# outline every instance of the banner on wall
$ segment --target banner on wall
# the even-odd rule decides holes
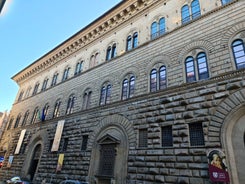
[[[63,164],[64,158],[64,154],[59,154],[58,162],[56,170],[56,172],[61,171]]]
[[[211,181],[214,182],[228,182],[230,181],[225,158],[225,154],[222,151],[218,150],[213,150],[208,153],[209,165],[209,176]]]
[[[65,121],[66,120],[62,120],[58,121],[58,122],[55,135],[54,140],[53,142],[51,151],[54,152],[54,151],[58,151],[61,138],[62,134]]]
[[[7,168],[10,168],[12,164],[14,158],[15,157],[11,155],[10,157],[9,155],[8,163],[7,164]]]
[[[25,135],[26,131],[26,129],[23,129],[21,132],[17,145],[16,150],[15,148],[15,153],[13,154],[19,154],[20,149]]]

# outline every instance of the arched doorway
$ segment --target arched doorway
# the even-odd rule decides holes
[[[225,122],[225,126],[223,128],[224,132],[223,136],[224,144],[225,149],[227,153],[227,160],[229,168],[229,172],[231,177],[231,183],[236,184],[244,184],[245,182],[245,177],[244,173],[245,167],[245,106],[237,111],[229,115]]]
[[[41,144],[37,144],[35,147],[34,151],[33,152],[32,158],[30,164],[28,172],[28,176],[29,175],[31,180],[33,180],[36,172],[37,170],[38,165],[41,155],[42,149]]]
[[[89,142],[92,148],[88,180],[92,184],[109,184],[113,183],[120,184],[125,184],[127,179],[128,159],[129,145],[133,148],[135,145],[135,134],[131,123],[124,117],[120,115],[113,115],[105,118],[97,125],[95,130],[91,136],[92,137]]]

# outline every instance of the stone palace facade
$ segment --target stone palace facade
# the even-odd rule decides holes
[[[16,175],[30,178],[35,184],[39,184],[43,181],[57,183],[66,177],[95,184],[173,184],[177,183],[204,184],[212,183],[210,172],[210,165],[214,164],[214,158],[218,155],[222,163],[222,169],[229,174],[230,184],[245,184],[245,178],[245,109],[245,0],[124,0],[49,52],[16,74],[12,78],[20,87],[10,113],[8,122],[0,143],[0,156],[5,157],[0,173],[0,179],[7,179]],[[215,173],[212,177],[219,178]]]

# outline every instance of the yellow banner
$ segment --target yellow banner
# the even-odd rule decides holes
[[[59,154],[58,162],[56,170],[56,172],[61,171],[63,164],[64,158],[64,154]]]

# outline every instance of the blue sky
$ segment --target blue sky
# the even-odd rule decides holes
[[[71,0],[69,1],[61,0],[8,0],[4,8],[3,12],[0,16],[0,95],[0,113],[6,110],[10,111],[18,91],[18,86],[11,78],[11,77],[48,52],[97,18],[122,0]]]

